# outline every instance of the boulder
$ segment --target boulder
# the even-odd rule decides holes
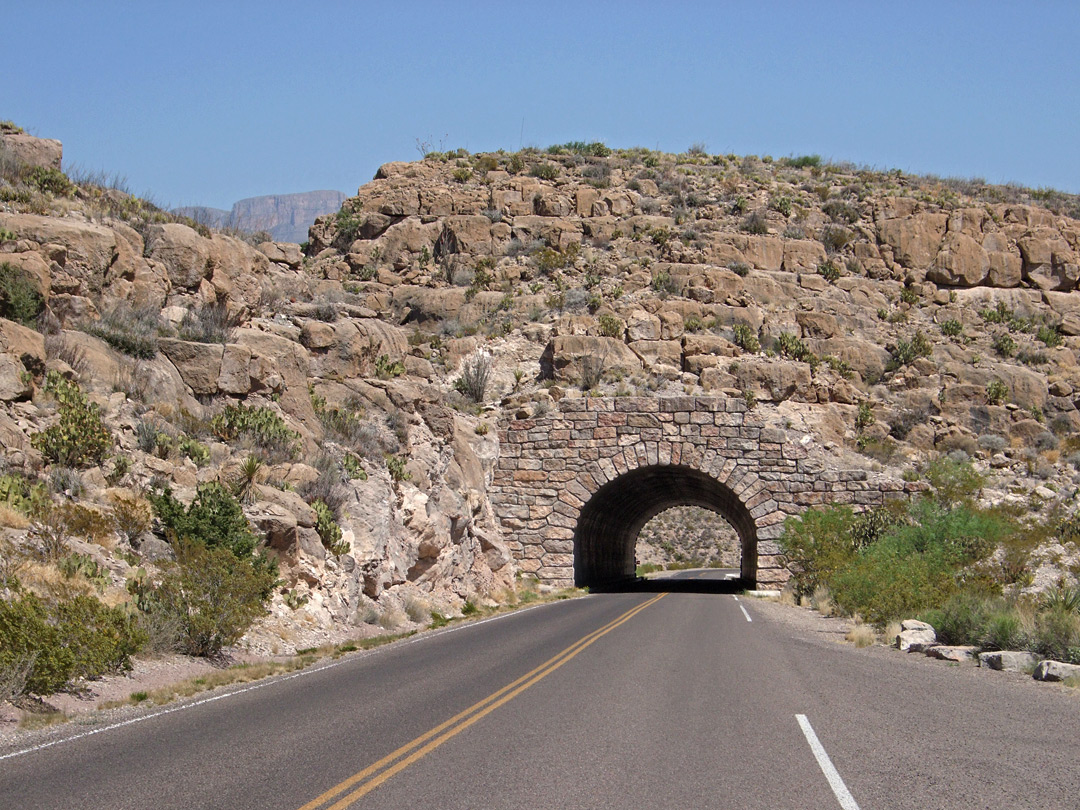
[[[196,395],[205,394],[215,394],[218,390],[218,381],[221,371],[224,346],[220,344],[207,344],[168,338],[160,338],[159,345],[161,352],[170,360],[186,383]]]
[[[990,269],[990,261],[986,250],[973,238],[963,233],[949,233],[945,238],[931,268],[927,272],[926,278],[936,283],[951,286],[971,287],[981,285],[986,279]]]
[[[779,402],[791,399],[798,401],[807,401],[811,394],[812,380],[809,364],[800,362],[754,357],[748,357],[739,359],[737,368],[734,372],[737,387],[741,390],[753,393],[758,400]]]
[[[1042,681],[1062,681],[1071,678],[1080,678],[1080,665],[1065,663],[1052,660],[1043,660],[1038,663],[1033,675],[1034,679]]]
[[[559,335],[548,343],[540,360],[542,376],[565,382],[582,380],[583,372],[593,371],[587,367],[596,363],[604,372],[629,375],[641,370],[643,366],[641,359],[623,342],[612,338],[575,335]]]
[[[939,252],[947,228],[948,214],[939,214],[919,213],[907,217],[883,220],[879,225],[878,232],[879,241],[891,247],[895,261],[906,268],[914,270],[925,270],[933,263]]]
[[[916,620],[909,619],[901,622],[901,630],[896,639],[896,645],[901,651],[910,652],[924,652],[929,648],[936,645],[936,633],[930,624]]]
[[[924,651],[927,656],[942,660],[964,663],[977,660],[976,655],[977,647],[964,645],[959,646],[941,645],[935,645],[929,647]]]
[[[1001,671],[1026,671],[1035,666],[1038,660],[1034,654],[1026,651],[991,651],[978,654],[979,665],[991,669]]]
[[[0,134],[0,148],[20,162],[31,167],[41,167],[49,169],[61,170],[62,166],[63,147],[60,140],[39,138],[24,133],[12,134]]]

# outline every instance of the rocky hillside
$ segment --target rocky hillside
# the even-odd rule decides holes
[[[234,203],[229,211],[201,206],[176,209],[176,213],[196,220],[212,228],[251,233],[266,232],[274,241],[299,243],[306,240],[309,227],[318,216],[338,211],[346,196],[343,192],[323,190],[279,195],[267,195],[243,199]]]
[[[571,144],[545,152],[432,154],[418,163],[389,163],[335,214],[317,219],[305,244],[247,243],[177,218],[114,190],[61,183],[62,175],[8,174],[0,187],[0,259],[4,263],[0,333],[0,427],[10,492],[45,482],[53,503],[76,503],[106,521],[100,533],[68,530],[66,540],[106,569],[110,599],[125,599],[124,581],[171,551],[147,522],[120,530],[118,504],[168,485],[184,503],[211,481],[243,494],[244,511],[280,563],[284,584],[274,597],[273,614],[248,641],[258,649],[288,650],[369,622],[402,627],[433,609],[451,614],[470,600],[497,598],[515,583],[515,565],[491,513],[486,491],[499,451],[495,423],[502,414],[543,413],[564,396],[697,393],[736,396],[819,438],[843,466],[890,467],[907,476],[937,453],[961,453],[994,475],[987,499],[1070,509],[1076,481],[1080,334],[1080,227],[1076,197],[864,170],[807,157],[782,160],[608,149],[600,144]],[[51,371],[74,382],[100,410],[109,437],[99,458],[59,458],[40,436],[65,416]],[[20,516],[11,497],[4,531],[15,544],[40,544],[43,527]]]

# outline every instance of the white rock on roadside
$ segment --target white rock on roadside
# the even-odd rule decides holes
[[[925,649],[925,654],[936,659],[962,663],[973,661],[975,658],[976,647],[962,645],[958,646],[942,645],[935,645]]]
[[[901,622],[901,632],[896,639],[896,645],[901,651],[910,652],[923,652],[936,644],[936,633],[930,624],[916,620],[909,620]]]
[[[1071,664],[1050,660],[1045,660],[1038,663],[1033,676],[1036,680],[1045,681],[1060,681],[1070,678],[1080,678],[1080,665]]]
[[[1034,666],[1037,662],[1036,656],[1029,652],[1023,651],[994,651],[980,653],[978,657],[980,666],[1000,671],[1024,671]]]

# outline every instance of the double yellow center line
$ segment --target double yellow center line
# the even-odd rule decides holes
[[[421,735],[307,803],[299,810],[342,810],[386,781],[527,689],[559,668],[600,638],[629,620],[664,597],[666,593],[661,594],[629,610],[607,624],[580,639],[539,666],[446,721]]]

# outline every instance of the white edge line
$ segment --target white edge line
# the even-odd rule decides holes
[[[740,602],[739,606],[748,623],[753,621],[750,615],[745,608]]]
[[[394,642],[323,664],[314,666],[289,674],[269,677],[247,686],[111,724],[23,749],[0,755],[0,761],[11,759],[45,749],[177,712],[192,709],[209,703],[239,695],[289,680],[310,675],[360,660],[396,648],[416,643],[453,632],[512,617],[539,608],[558,604],[564,600],[542,603],[499,615],[427,633],[420,633],[415,637]]]
[[[737,595],[733,595],[733,599],[737,602],[739,602],[740,601]]]
[[[802,714],[795,714],[796,718],[807,741],[840,806],[844,810],[860,810],[859,806],[850,793],[817,736],[807,717]]]

